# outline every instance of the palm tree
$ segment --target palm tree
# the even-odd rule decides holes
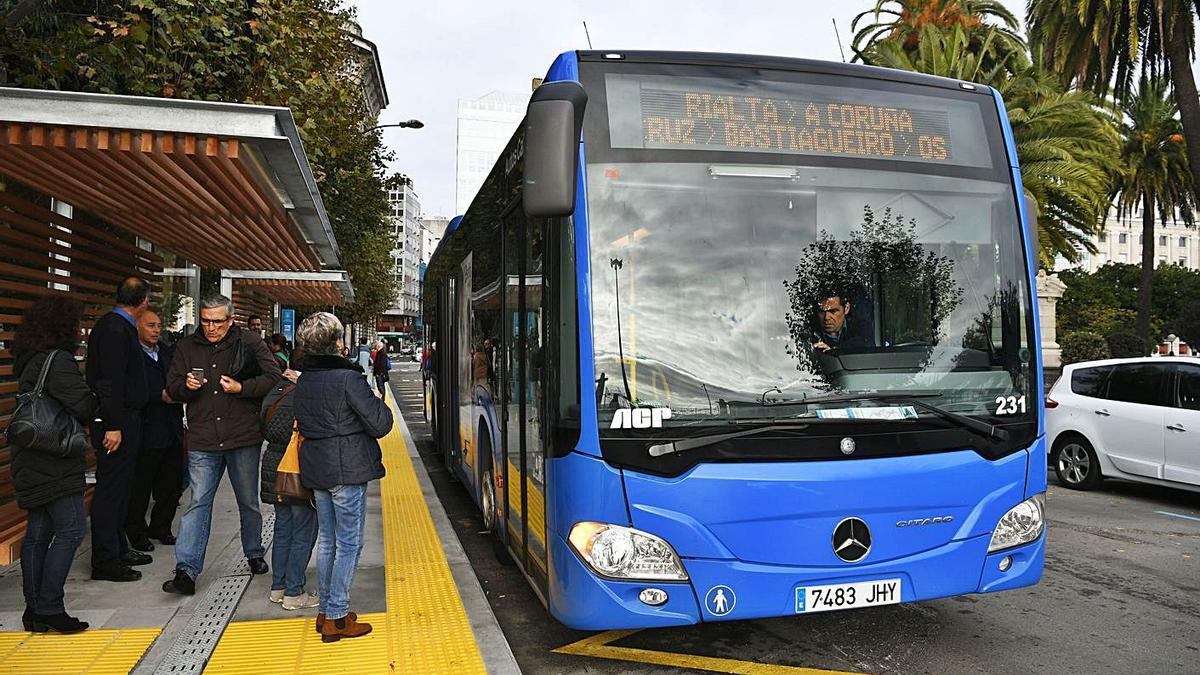
[[[1184,142],[1191,157],[1200,157],[1200,97],[1191,65],[1195,42],[1195,23],[1200,7],[1196,0],[1028,0],[1028,26],[1031,45],[1044,48],[1050,63],[1062,76],[1065,81],[1103,96],[1111,89],[1120,101],[1130,97],[1136,71],[1153,78],[1163,71],[1169,72],[1182,125]],[[1192,190],[1200,195],[1200,172],[1192,175]]]
[[[996,0],[876,0],[875,8],[859,13],[852,21],[854,61],[874,63],[872,52],[881,44],[889,42],[896,51],[913,52],[918,48],[927,27],[943,30],[961,28],[968,37],[969,49],[985,62],[984,67],[990,70],[1015,58],[1021,59],[1026,51],[1025,43],[1019,34],[1017,18],[1001,3]],[[988,42],[987,49],[981,49],[979,43]]]
[[[1001,38],[996,30],[971,30],[959,25],[944,27],[927,24],[920,30],[918,40],[911,44],[906,40],[886,40],[877,42],[863,57],[872,65],[932,74],[968,82],[993,83],[1007,80],[1013,71],[1025,66],[1024,54],[1015,54],[1004,60],[994,58],[995,44]]]
[[[1119,140],[1113,115],[1095,105],[1094,97],[1085,92],[1065,91],[1052,73],[1043,68],[1037,55],[1025,70],[997,86],[1005,102],[1020,164],[1025,195],[1032,199],[1036,212],[1039,237],[1039,263],[1050,268],[1057,255],[1075,263],[1080,258],[1079,247],[1096,252],[1091,236],[1102,231],[1104,218],[1111,203],[1112,178],[1119,160]]]
[[[1118,177],[1118,218],[1130,215],[1140,204],[1142,212],[1142,264],[1138,295],[1138,335],[1148,341],[1155,261],[1155,217],[1165,224],[1168,217],[1181,219],[1188,227],[1194,224],[1195,193],[1192,186],[1193,178],[1188,165],[1182,125],[1176,116],[1177,110],[1166,80],[1142,78],[1137,89],[1120,108],[1124,118],[1120,131],[1122,136],[1121,161]]]
[[[1090,236],[1099,233],[1112,199],[1112,176],[1116,173],[1120,140],[1112,114],[1096,106],[1094,97],[1087,92],[1065,91],[1053,73],[1046,71],[1038,54],[1012,77],[1001,69],[984,72],[982,58],[965,48],[963,30],[959,25],[946,30],[926,25],[915,49],[906,51],[893,42],[880,42],[872,52],[877,65],[996,85],[1004,99],[1022,171],[1025,193],[1035,204],[1039,234],[1039,262],[1048,268],[1059,254],[1073,263],[1079,259],[1079,247],[1096,252]]]

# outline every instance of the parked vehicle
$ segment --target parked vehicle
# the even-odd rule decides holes
[[[1097,487],[1103,478],[1116,478],[1200,491],[1200,363],[1190,357],[1148,357],[1084,362],[1066,366],[1046,398],[1046,427],[1050,450],[1050,462],[1064,487],[1085,490]]]

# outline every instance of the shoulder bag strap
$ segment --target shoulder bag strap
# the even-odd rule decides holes
[[[46,380],[54,358],[60,350],[52,350],[47,356],[42,367],[35,387],[34,394],[40,397],[43,393]]]
[[[295,382],[286,387],[278,398],[268,409],[264,417],[266,422],[269,424],[273,419],[284,398],[296,388]]]

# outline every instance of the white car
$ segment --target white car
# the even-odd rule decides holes
[[[1092,361],[1067,365],[1047,396],[1045,421],[1051,463],[1063,487],[1085,490],[1095,488],[1103,478],[1116,478],[1200,491],[1200,359],[1185,357],[1157,357]]]

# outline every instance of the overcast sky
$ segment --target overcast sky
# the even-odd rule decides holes
[[[731,0],[613,0],[602,2],[573,0],[502,2],[491,0],[445,0],[426,2],[387,0],[348,0],[357,6],[365,37],[378,45],[390,103],[381,115],[381,124],[417,118],[427,125],[422,130],[386,129],[384,140],[398,154],[393,169],[411,175],[425,215],[454,215],[456,106],[459,98],[473,98],[494,90],[529,92],[531,77],[542,77],[558,52],[588,48],[581,21],[586,20],[595,49],[651,49],[747,53],[831,60],[841,60],[831,21],[836,18],[844,47],[849,55],[850,22],[854,15],[873,6],[873,0],[755,0],[736,3]],[[1002,0],[1021,19],[1024,0]]]

